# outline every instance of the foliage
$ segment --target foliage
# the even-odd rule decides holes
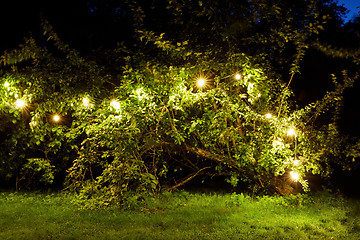
[[[351,169],[359,155],[359,143],[342,137],[337,128],[343,93],[358,77],[358,73],[333,75],[334,88],[321,99],[302,108],[297,106],[289,86],[295,74],[300,71],[300,64],[307,49],[312,45],[320,48],[317,40],[312,41],[323,29],[322,24],[327,23],[328,16],[318,12],[314,1],[300,1],[304,5],[299,13],[305,12],[304,18],[288,18],[296,9],[292,6],[252,2],[247,22],[252,30],[247,32],[245,44],[255,51],[247,51],[229,37],[241,34],[219,28],[226,25],[212,9],[222,10],[231,15],[231,9],[241,9],[245,6],[222,6],[220,1],[214,1],[215,6],[204,4],[200,1],[187,5],[176,5],[179,1],[166,1],[168,10],[174,11],[171,24],[178,25],[183,21],[185,12],[196,8],[196,30],[215,19],[210,28],[216,40],[202,39],[201,34],[182,29],[183,36],[166,28],[160,30],[169,30],[169,34],[151,29],[145,17],[154,9],[142,2],[128,1],[128,6],[135,18],[134,22],[136,41],[129,47],[120,43],[116,49],[108,50],[104,65],[85,57],[62,42],[49,23],[43,19],[44,37],[39,39],[29,38],[17,49],[5,52],[0,60],[6,73],[1,77],[0,104],[2,123],[0,130],[4,137],[1,143],[0,173],[9,181],[15,181],[17,187],[39,187],[56,182],[75,192],[93,208],[117,205],[128,207],[150,195],[155,196],[162,191],[172,191],[198,176],[225,176],[228,182],[235,186],[241,181],[247,183],[257,192],[285,194],[295,193],[293,177],[307,190],[306,173],[329,175],[338,158],[345,159],[341,162],[342,168]],[[323,114],[332,114],[331,120],[318,125],[317,118]],[[288,67],[291,77],[287,84],[283,69]],[[25,107],[15,106],[19,98],[25,102]],[[205,79],[205,86],[196,85],[199,78]],[[242,31],[240,27],[232,26],[233,31]],[[286,9],[285,15],[275,14]],[[284,24],[278,24],[279,17]],[[355,61],[357,54],[351,54]],[[53,119],[56,113],[60,119]]]

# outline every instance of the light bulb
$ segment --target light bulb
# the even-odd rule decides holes
[[[56,114],[53,116],[53,120],[56,122],[60,121],[60,116]]]
[[[271,119],[272,118],[272,114],[271,113],[267,113],[266,115],[265,113],[265,117],[268,119]]]
[[[84,97],[82,101],[84,106],[86,107],[89,106],[89,101],[87,97]]]
[[[206,84],[206,80],[202,78],[199,78],[197,81],[197,86],[201,88],[202,87]]]
[[[17,99],[15,103],[16,107],[21,108],[23,108],[25,105],[25,101],[21,99]]]
[[[113,100],[110,104],[114,109],[119,110],[120,108],[120,103],[115,100]]]
[[[241,75],[240,74],[236,74],[235,77],[236,80],[240,80],[241,79]]]
[[[296,172],[292,171],[291,170],[290,175],[294,181],[298,181],[299,179],[299,174]]]
[[[288,129],[287,134],[289,136],[295,136],[296,134],[295,130],[293,128],[289,128],[291,129]]]
[[[298,160],[294,160],[293,162],[293,166],[294,164],[295,166],[299,165],[300,161]]]

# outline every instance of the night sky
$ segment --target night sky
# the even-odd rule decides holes
[[[29,36],[29,32],[33,32],[35,29],[40,27],[39,14],[45,9],[50,14],[45,14],[45,18],[53,24],[55,20],[63,23],[66,28],[76,28],[77,24],[69,23],[70,19],[74,19],[74,16],[79,15],[79,13],[73,11],[66,6],[72,6],[79,7],[82,1],[77,2],[68,0],[58,1],[15,1],[2,1],[0,4],[0,26],[2,38],[1,41],[0,52],[6,49],[12,49],[18,46],[18,44],[22,43],[24,38]],[[346,22],[352,19],[358,12],[357,6],[358,8],[360,5],[360,0],[338,0],[339,4],[343,4],[349,11],[345,19]],[[78,29],[73,33],[76,35],[79,29]],[[56,12],[62,14],[52,14]],[[77,19],[81,23],[82,19]],[[81,31],[85,31],[84,29],[80,29]]]
[[[346,22],[350,20],[356,15],[358,14],[359,9],[356,8],[360,6],[360,0],[339,0],[339,3],[344,5],[349,11],[345,19]]]

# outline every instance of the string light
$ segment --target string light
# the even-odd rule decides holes
[[[197,81],[197,86],[201,88],[205,86],[206,82],[206,80],[204,78],[200,77]]]
[[[88,107],[90,103],[88,98],[86,97],[84,97],[82,101],[83,105],[83,106]]]
[[[60,121],[61,118],[60,117],[58,114],[54,114],[53,116],[53,120],[56,122]]]
[[[120,103],[115,100],[113,100],[110,104],[114,109],[119,110],[120,108]]]
[[[296,134],[295,129],[291,128],[289,130],[288,128],[287,135],[290,136],[295,136]]]
[[[15,103],[16,107],[21,108],[25,107],[25,105],[26,105],[24,100],[20,99],[17,99]]]
[[[272,118],[272,114],[271,113],[267,113],[266,115],[265,113],[265,118],[270,119]]]
[[[299,179],[300,178],[298,173],[293,171],[291,171],[290,174],[291,178],[295,181],[298,181]]]
[[[300,164],[300,160],[296,160],[296,149],[297,145],[296,140],[296,133],[295,128],[289,128],[287,132],[287,136],[295,136],[295,159],[293,162],[293,166],[297,166]],[[280,148],[285,147],[281,139],[277,137],[272,143],[273,148]],[[207,79],[203,77],[199,77],[196,82],[196,85],[200,88],[204,88],[207,82]],[[26,102],[22,99],[18,99],[14,102],[17,108],[22,108],[26,106]],[[121,106],[117,100],[113,100],[109,103],[114,109],[119,110]],[[290,173],[291,178],[295,181],[299,181],[300,177],[298,172],[292,171]],[[140,88],[135,91],[140,100],[143,98],[144,92],[142,88]],[[83,97],[82,102],[83,106],[87,107],[90,105],[90,101],[88,97]],[[226,77],[234,77],[236,81],[242,79],[242,75],[238,73],[232,74]],[[57,114],[52,115],[52,119],[55,123],[61,121],[61,116]],[[248,92],[252,92],[254,88],[254,83],[248,82]],[[267,113],[264,115],[266,119],[270,119],[274,116],[270,113]],[[3,86],[9,90],[10,88],[10,83],[6,81]],[[30,122],[31,127],[37,126],[37,121]],[[241,94],[240,97],[245,98],[248,96],[245,94]],[[119,116],[115,116],[116,119],[120,119],[122,115],[117,115]],[[262,96],[259,92],[258,97]],[[15,98],[19,96],[16,93]],[[248,78],[252,75],[249,73]]]
[[[289,128],[287,132],[287,135],[290,136],[294,136],[295,145],[294,152],[294,165],[297,165],[299,163],[297,159],[297,139],[296,132],[294,128]]]

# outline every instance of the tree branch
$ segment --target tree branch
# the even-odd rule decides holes
[[[191,180],[195,177],[201,172],[212,167],[209,166],[207,167],[205,167],[196,172],[195,174],[191,175],[184,180],[168,189],[167,188],[167,192],[170,191],[172,191],[182,185],[183,185]]]

